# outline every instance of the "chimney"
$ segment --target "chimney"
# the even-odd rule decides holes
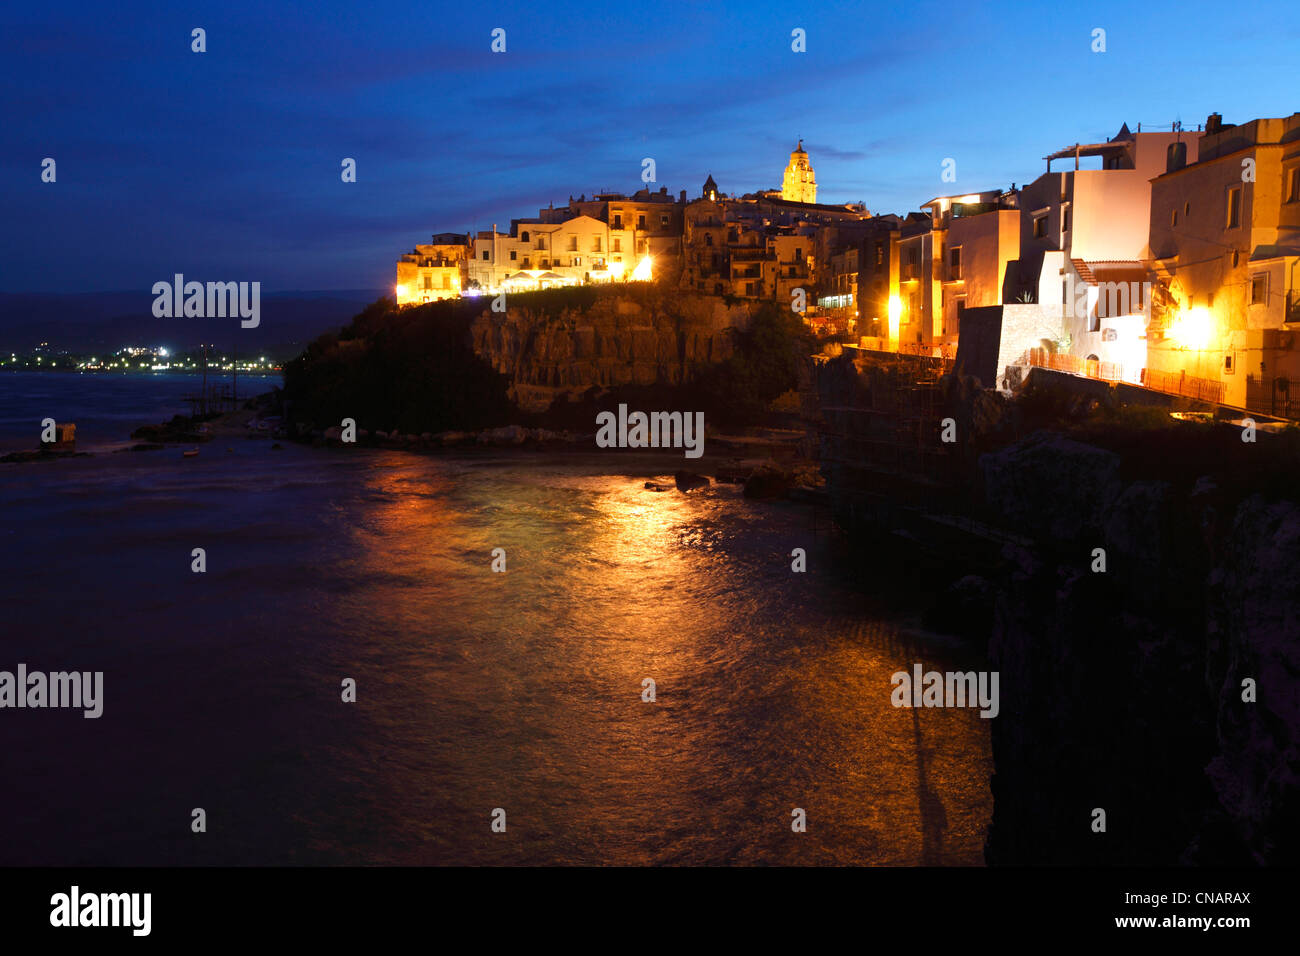
[[[1205,131],[1208,136],[1219,132],[1222,127],[1222,115],[1216,112],[1209,115],[1206,122],[1206,127]]]
[[[1167,148],[1166,174],[1182,169],[1186,166],[1187,158],[1187,146],[1185,142],[1178,142],[1170,143]]]
[[[680,190],[679,198],[679,202],[685,203],[687,198],[686,194],[686,190]]]

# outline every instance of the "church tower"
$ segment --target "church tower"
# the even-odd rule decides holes
[[[796,202],[815,203],[817,189],[814,173],[809,161],[808,155],[802,146],[801,139],[796,148],[790,155],[790,160],[785,170],[782,189],[782,199]]]

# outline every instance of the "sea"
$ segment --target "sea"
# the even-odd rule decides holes
[[[103,672],[102,716],[88,719],[77,709],[0,709],[0,865],[980,865],[992,809],[989,725],[974,708],[894,708],[890,678],[896,671],[982,669],[982,650],[922,628],[915,613],[871,577],[821,509],[803,503],[747,501],[737,486],[716,484],[690,495],[644,487],[685,466],[708,472],[710,458],[597,449],[474,448],[433,454],[235,438],[210,442],[188,459],[180,449],[128,452],[130,430],[186,411],[187,376],[0,372],[0,450],[36,447],[42,417],[76,422],[80,457],[0,466],[0,670]],[[247,380],[240,390],[267,391],[276,379]]]

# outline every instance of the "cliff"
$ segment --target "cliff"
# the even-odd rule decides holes
[[[485,308],[471,321],[470,332],[473,351],[510,380],[510,398],[524,411],[544,412],[558,397],[576,397],[591,387],[606,389],[620,386],[683,385],[707,366],[724,361],[733,355],[735,333],[748,327],[753,313],[747,305],[729,305],[721,298],[659,290],[652,287],[603,294],[567,304],[565,300],[540,294],[511,296],[504,314]]]
[[[886,553],[925,585],[912,590],[934,627],[988,641],[988,669],[1000,672],[1001,711],[990,723],[995,805],[985,855],[994,864],[1277,864],[1294,860],[1300,837],[1300,573],[1300,429],[1242,442],[1242,429],[1226,422],[1177,422],[1164,409],[1127,407],[1085,380],[1038,375],[1011,400],[956,373],[942,378],[942,400],[925,410],[913,407],[926,386],[916,361],[845,355],[813,367],[822,460],[836,517],[867,553]],[[956,425],[940,467],[925,467],[925,448],[939,449],[939,419]],[[887,589],[904,587],[884,567],[867,579]],[[1106,832],[1092,829],[1096,809],[1105,810]]]
[[[1295,804],[1300,778],[1300,647],[1294,626],[1300,618],[1300,505],[1258,494],[1236,499],[1208,475],[1186,482],[1123,477],[1121,455],[1061,436],[1041,433],[980,459],[984,499],[1003,525],[1038,538],[1035,549],[1007,548],[1008,567],[996,582],[989,666],[1002,674],[1003,710],[993,726],[995,812],[987,843],[990,863],[1277,864],[1295,858]],[[1096,807],[1106,810],[1107,832],[1093,832],[1091,815]],[[1255,700],[1243,700],[1244,680],[1255,682]],[[1104,549],[1104,570],[1096,562],[1095,548]]]

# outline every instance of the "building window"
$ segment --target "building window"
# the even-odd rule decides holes
[[[961,256],[961,246],[955,246],[950,249],[949,256],[950,279],[959,281],[962,277]]]
[[[705,242],[706,246],[711,247],[713,244],[713,238],[711,234],[705,234]]]
[[[517,250],[510,250],[510,261],[517,261]]]
[[[443,290],[450,290],[451,286],[451,279],[450,275],[444,273],[442,280],[442,286]]]
[[[1224,355],[1224,364],[1223,369],[1225,374],[1233,374],[1235,371],[1235,367],[1233,355],[1229,353]]]
[[[1047,220],[1047,215],[1034,217],[1033,224],[1033,237],[1037,239],[1045,238],[1046,234]]]
[[[623,229],[621,213],[614,216],[613,228],[617,230],[621,230]]]
[[[612,252],[617,253],[621,252],[621,238],[613,238],[612,243]]]
[[[1300,202],[1300,165],[1292,168],[1288,171],[1288,180],[1286,196],[1286,202]]]
[[[489,261],[489,250],[483,250],[482,255],[482,261]]]
[[[1186,217],[1190,212],[1190,201],[1185,201],[1184,208],[1184,214]]]
[[[1237,268],[1239,264],[1239,251],[1234,249],[1229,254],[1230,263],[1232,268]]]
[[[1171,210],[1170,219],[1170,227],[1177,227],[1178,217],[1178,211],[1175,207],[1175,209]]]
[[[524,231],[521,235],[521,240],[526,243],[530,241],[530,235],[528,231]]]
[[[1071,227],[1071,207],[1067,206],[1063,208],[1062,215],[1062,232],[1069,232]]]
[[[432,289],[432,276],[426,275],[424,278],[424,289],[428,290]]]
[[[1251,276],[1250,299],[1250,305],[1260,305],[1266,303],[1267,295],[1267,273],[1262,273]]]
[[[576,252],[578,249],[578,238],[575,234],[569,237],[569,250],[567,251]]]
[[[637,228],[643,231],[646,227],[646,221],[644,215],[638,215]]]
[[[593,251],[598,253],[602,251],[601,244],[601,237],[598,235],[594,237],[593,244]]]
[[[665,214],[661,214],[660,218],[660,222],[662,227],[667,227],[669,224],[669,216]]]
[[[1241,223],[1241,201],[1242,189],[1239,185],[1229,189],[1227,203],[1227,217],[1226,228],[1230,229],[1239,227]]]
[[[582,266],[582,260],[580,256],[574,256],[572,262],[572,266]]]

